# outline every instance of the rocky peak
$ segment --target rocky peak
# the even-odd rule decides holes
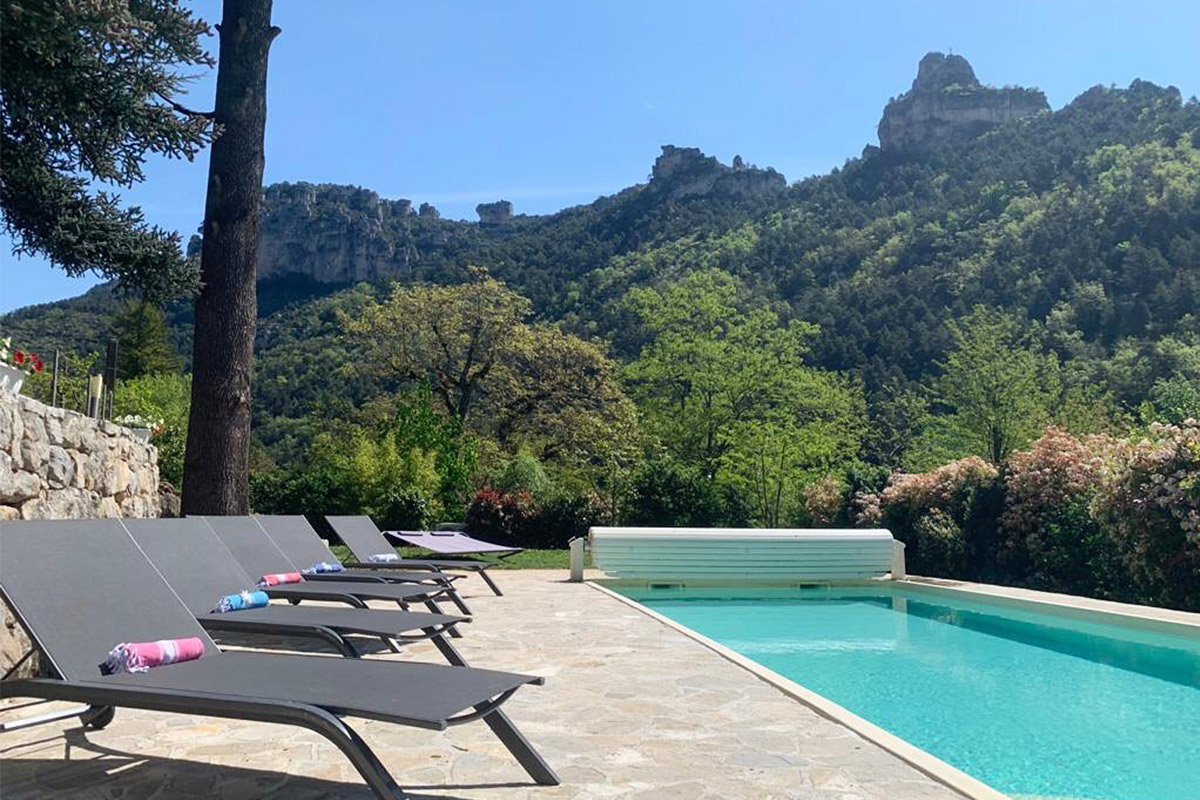
[[[1044,95],[1040,90],[1018,87],[994,88],[980,84],[969,62],[962,56],[931,52],[922,57],[911,90],[888,103],[878,127],[879,144],[883,150],[933,150],[971,140],[1004,123],[1049,109]]]
[[[492,203],[480,204],[476,205],[476,211],[479,216],[481,225],[501,225],[511,221],[513,214],[513,204],[506,200],[500,200]]]
[[[648,191],[664,193],[671,199],[712,195],[732,197],[742,197],[782,190],[787,186],[784,176],[771,168],[762,169],[746,165],[739,156],[732,167],[720,163],[716,157],[707,156],[698,148],[682,148],[665,144],[652,169]]]
[[[947,55],[937,52],[929,52],[919,62],[917,77],[913,81],[911,90],[915,92],[929,91],[934,92],[943,90],[953,86],[968,88],[978,87],[980,84],[969,62],[961,55]]]

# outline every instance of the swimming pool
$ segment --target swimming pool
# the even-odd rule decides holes
[[[617,591],[807,688],[999,790],[1018,797],[1102,800],[1197,800],[1200,796],[1200,640],[950,597],[898,586],[809,589],[733,589],[652,590],[613,586]]]

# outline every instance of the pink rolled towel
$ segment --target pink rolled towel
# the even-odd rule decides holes
[[[288,572],[286,573],[280,573],[263,575],[258,582],[258,587],[267,587],[285,584],[298,583],[302,581],[303,577],[300,572]]]
[[[122,643],[113,648],[104,662],[98,667],[103,675],[126,672],[133,673],[143,673],[154,667],[200,658],[204,653],[205,648],[202,639],[195,637],[178,639],[162,640],[154,642],[132,643]]]

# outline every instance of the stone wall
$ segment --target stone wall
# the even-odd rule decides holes
[[[99,421],[71,411],[51,407],[27,397],[0,393],[0,525],[15,519],[56,519],[98,517],[152,517],[160,515],[159,478],[156,447],[138,439],[130,430],[107,421]],[[0,603],[0,674],[28,649],[28,641],[5,604]],[[29,661],[20,674],[28,674],[34,666]]]

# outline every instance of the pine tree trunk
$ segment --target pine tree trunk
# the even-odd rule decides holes
[[[195,305],[192,400],[186,449],[182,509],[185,514],[239,515],[248,513],[248,486],[252,361],[256,319],[256,268],[264,153],[267,66],[270,44],[279,31],[270,22],[272,0],[225,0],[219,34],[220,47],[214,119],[222,129],[211,150],[201,258],[202,288]]]

